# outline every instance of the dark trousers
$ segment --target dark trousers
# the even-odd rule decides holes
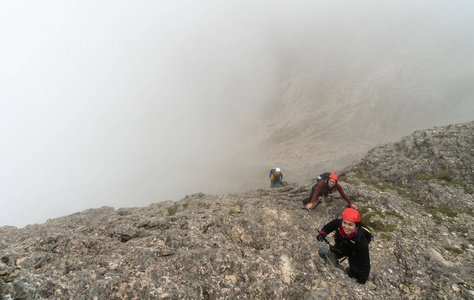
[[[346,271],[346,272],[349,277],[356,278],[358,283],[363,284],[365,284],[366,280],[362,281],[360,279],[361,274],[360,265],[356,257],[352,256],[349,256],[349,270]]]
[[[356,258],[352,256],[349,256],[349,268],[350,272],[348,275],[351,277],[355,277],[357,278],[360,272],[360,267],[358,262]]]
[[[303,199],[302,201],[304,205],[306,205],[310,203],[312,199],[315,192],[316,185],[313,185],[309,198]],[[321,197],[321,193],[316,197],[317,199],[320,195]]]

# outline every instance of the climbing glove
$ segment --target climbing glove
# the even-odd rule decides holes
[[[318,236],[315,238],[320,242],[322,242],[325,238],[325,234],[324,232],[320,232]]]
[[[306,209],[310,210],[314,208],[314,203],[309,203],[306,205]]]

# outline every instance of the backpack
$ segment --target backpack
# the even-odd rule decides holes
[[[371,232],[371,230],[368,226],[364,225],[360,227],[360,229],[365,236],[367,240],[367,241],[369,245],[371,241],[373,237],[373,236]]]
[[[271,177],[271,175],[273,175],[275,171],[275,169],[271,169],[269,173],[269,177]]]
[[[324,180],[326,183],[327,185],[327,180],[332,173],[328,172],[326,172],[321,174],[320,174],[317,179],[316,186],[320,181]]]

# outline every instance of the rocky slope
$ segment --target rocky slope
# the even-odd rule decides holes
[[[416,131],[411,135],[403,138],[398,142],[382,145],[371,150],[361,162],[349,169],[365,181],[376,181],[380,184],[390,184],[398,188],[402,188],[411,194],[415,200],[429,207],[450,206],[459,209],[473,209],[474,205],[472,197],[474,190],[474,174],[473,170],[474,162],[474,122],[440,127],[422,131]]]
[[[310,212],[303,210],[300,200],[309,194],[310,185],[293,184],[279,189],[262,189],[227,195],[193,194],[175,202],[171,201],[156,203],[146,207],[116,209],[109,207],[88,210],[23,228],[0,227],[0,298],[5,299],[352,299],[351,292],[358,299],[474,299],[474,252],[472,230],[474,225],[473,210],[474,122],[415,132],[398,142],[379,146],[373,149],[360,161],[341,171],[341,184],[348,195],[359,205],[365,223],[372,227],[375,237],[370,245],[372,269],[368,284],[360,285],[318,257],[315,225],[319,227],[341,214],[346,202],[336,195]]]

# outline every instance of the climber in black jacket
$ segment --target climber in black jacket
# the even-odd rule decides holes
[[[346,273],[349,277],[356,278],[358,283],[365,284],[368,279],[370,271],[370,260],[368,243],[369,243],[361,227],[362,225],[359,212],[351,207],[344,210],[342,215],[342,219],[335,219],[324,226],[317,237],[317,241],[323,241],[328,234],[335,231],[334,240],[335,238],[335,245],[331,247],[330,252],[324,246],[319,250],[319,254],[323,257],[323,254],[330,256],[335,260],[347,256],[349,260],[349,268],[346,269]]]

